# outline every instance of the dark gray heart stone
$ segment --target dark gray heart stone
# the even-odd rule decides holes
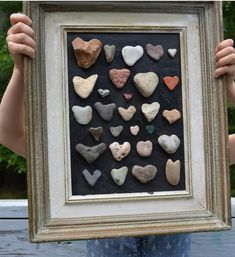
[[[105,55],[107,63],[111,63],[113,61],[116,49],[115,45],[105,45],[104,48]]]
[[[91,127],[89,130],[89,131],[92,135],[95,140],[98,141],[99,141],[101,135],[103,131],[103,128],[101,126],[94,128],[95,127]]]
[[[100,170],[95,170],[93,174],[91,176],[91,173],[86,169],[85,168],[82,172],[82,173],[84,176],[89,185],[92,187],[94,186],[100,177],[102,173],[101,172]]]
[[[104,105],[99,102],[96,102],[94,105],[94,106],[96,110],[100,116],[104,121],[110,121],[112,119],[114,111],[116,108],[116,104],[114,103]]]
[[[77,152],[89,163],[93,163],[106,149],[106,145],[103,143],[99,144],[92,147],[81,144],[77,144],[76,147]]]
[[[110,131],[111,133],[114,137],[118,137],[122,131],[123,130],[123,126],[119,125],[121,126],[114,127],[110,127]]]

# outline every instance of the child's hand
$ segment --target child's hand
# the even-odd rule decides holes
[[[33,58],[35,57],[35,53],[36,45],[34,38],[34,32],[32,28],[31,27],[32,22],[30,18],[27,16],[23,14],[17,13],[19,14],[12,14],[10,17],[11,27],[8,31],[8,35],[6,39],[8,47],[10,54],[12,57],[16,68],[23,70],[23,55],[30,56],[28,57]]]

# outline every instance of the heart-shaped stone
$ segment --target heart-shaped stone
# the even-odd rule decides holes
[[[162,46],[163,45],[158,45],[154,46],[151,44],[147,44],[146,47],[146,51],[149,56],[153,59],[156,60],[160,60],[160,59],[164,54],[164,50]]]
[[[153,180],[156,175],[157,171],[157,168],[153,165],[148,165],[144,167],[136,165],[134,165],[132,169],[132,175],[136,178],[142,183],[146,183],[152,180]]]
[[[133,126],[130,126],[130,131],[132,135],[136,136],[138,134],[139,130],[139,126],[137,125]]]
[[[123,130],[123,126],[119,125],[121,126],[114,127],[110,127],[110,131],[111,133],[114,137],[118,137],[121,133]]]
[[[100,156],[106,149],[106,145],[103,143],[101,143],[101,144],[93,146],[92,147],[81,144],[77,144],[76,147],[77,152],[89,163],[93,163],[96,159],[100,157]]]
[[[111,175],[115,183],[120,186],[124,184],[128,171],[128,168],[125,166],[122,167],[118,169],[112,169],[111,171]]]
[[[74,88],[76,92],[81,98],[86,99],[92,92],[96,83],[98,76],[99,75],[95,74],[85,79],[81,77],[77,76],[76,75],[73,79],[73,82]]]
[[[110,70],[109,71],[109,75],[111,80],[115,87],[119,89],[123,87],[126,83],[130,74],[130,70],[126,69],[112,69]]]
[[[113,143],[109,145],[109,147],[111,151],[114,158],[115,159],[118,161],[120,161],[128,155],[131,149],[131,146],[129,142],[125,142],[122,144],[117,143],[119,142],[113,142]]]
[[[177,52],[177,49],[168,49],[168,54],[173,58],[174,58]]]
[[[177,76],[165,76],[164,78],[163,76],[163,80],[165,84],[170,91],[174,90],[174,88],[178,85],[179,81],[179,77]]]
[[[82,172],[82,173],[84,176],[86,180],[91,187],[93,187],[101,176],[102,174],[100,170],[95,170],[92,175],[87,169],[84,169]]]
[[[150,134],[153,134],[155,130],[155,126],[153,125],[148,125],[145,127],[146,131]]]
[[[104,98],[110,94],[110,90],[106,89],[98,89],[98,94],[103,98]]]
[[[180,160],[178,160],[174,162],[170,159],[169,158],[166,164],[166,176],[168,183],[174,186],[178,185],[180,180]]]
[[[86,69],[92,66],[96,61],[99,55],[102,48],[102,44],[100,40],[96,39],[93,39],[87,42],[82,39],[78,37],[72,41],[72,45],[74,50],[78,65],[82,68]]]
[[[115,54],[116,49],[115,45],[104,45],[104,50],[107,63],[111,63],[113,61]]]
[[[142,157],[149,157],[152,153],[153,146],[151,141],[147,140],[148,141],[139,141],[136,146],[137,153]]]
[[[121,116],[124,119],[122,120],[129,121],[133,117],[136,111],[136,110],[135,106],[131,106],[133,105],[130,106],[126,109],[122,107],[118,107],[118,111]]]
[[[123,96],[126,101],[126,102],[130,102],[131,101],[133,97],[133,93],[124,93]]]
[[[178,110],[174,109],[172,110],[164,110],[163,113],[163,117],[165,117],[170,124],[172,124],[181,118],[181,114]]]
[[[146,104],[148,103],[142,104],[141,109],[141,110],[148,122],[151,122],[156,116],[157,115],[160,108],[160,104],[158,102],[154,102],[151,104]]]
[[[180,144],[180,139],[175,135],[167,136],[169,135],[162,135],[158,138],[158,142],[161,146],[167,153],[172,154],[176,152]]]
[[[91,121],[92,117],[92,108],[89,106],[82,107],[80,106],[73,106],[72,109],[74,116],[77,122],[82,125],[86,125]]]
[[[97,141],[99,141],[100,138],[103,131],[103,129],[100,125],[99,127],[93,127],[89,128],[89,132],[92,134],[93,138]]]
[[[116,108],[116,104],[112,103],[104,105],[99,102],[96,102],[94,105],[94,106],[96,110],[100,116],[104,121],[110,121],[112,119],[114,111]]]
[[[144,51],[142,47],[138,45],[134,47],[132,46],[127,46],[123,47],[122,51],[122,55],[125,62],[128,66],[133,66],[143,55]]]
[[[144,97],[148,97],[152,95],[156,88],[158,84],[159,80],[159,79],[156,73],[152,72],[148,72],[146,73],[137,73],[134,77],[134,81],[135,85],[138,90]]]

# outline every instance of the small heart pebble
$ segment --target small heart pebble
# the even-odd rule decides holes
[[[122,55],[125,62],[128,66],[133,66],[143,55],[144,51],[142,47],[142,46],[137,45],[139,46],[132,47],[134,46],[127,46],[123,47],[122,51]]]
[[[130,131],[132,135],[136,136],[138,134],[139,130],[139,126],[137,125],[133,126],[130,126]]]
[[[113,61],[115,54],[116,49],[115,45],[104,45],[104,50],[107,63],[111,63]]]
[[[164,50],[162,46],[163,45],[158,45],[154,46],[151,44],[147,44],[146,47],[147,54],[153,59],[156,60],[160,60],[160,59],[164,54]]]
[[[174,186],[178,185],[178,184],[180,180],[180,160],[178,160],[174,162],[170,159],[169,158],[166,164],[166,176],[168,183]]]
[[[100,116],[104,121],[110,121],[112,119],[115,108],[116,110],[116,105],[113,103],[108,104],[104,105],[99,102],[96,102],[94,105],[94,106],[96,110]]]
[[[123,119],[123,120],[128,121],[133,117],[136,111],[136,110],[135,106],[131,106],[133,105],[130,106],[126,109],[122,107],[118,107],[118,111],[120,115]]]
[[[87,169],[84,169],[82,172],[82,173],[84,176],[89,185],[92,187],[94,186],[102,174],[100,170],[95,170],[92,175]]]
[[[174,90],[174,88],[178,85],[179,81],[179,77],[177,76],[165,76],[164,78],[163,76],[163,80],[165,84],[170,91]]]
[[[115,87],[119,89],[123,87],[126,83],[130,74],[130,70],[126,69],[112,69],[109,71],[109,75],[111,80]]]
[[[118,169],[112,169],[111,171],[111,175],[113,179],[113,180],[116,184],[120,186],[124,184],[128,171],[128,168],[125,166],[122,167]]]
[[[80,143],[76,145],[76,149],[79,154],[89,163],[93,163],[96,159],[100,157],[100,156],[106,149],[106,145],[103,143],[90,147],[92,146],[87,146]]]
[[[152,95],[156,88],[158,84],[159,80],[159,79],[156,73],[152,72],[149,72],[145,73],[138,73],[135,75],[133,80],[134,80],[135,85],[138,90],[144,97],[148,97]]]
[[[158,142],[161,146],[167,153],[172,154],[176,152],[180,144],[180,139],[175,135],[167,136],[169,135],[162,135],[158,138]]]
[[[111,133],[114,137],[118,137],[121,133],[123,130],[123,126],[119,125],[121,126],[114,127],[110,127],[110,131]]]
[[[89,106],[82,107],[80,106],[73,106],[72,109],[74,116],[77,122],[82,125],[86,125],[91,121],[92,117],[92,108]]]
[[[119,142],[113,142],[113,143],[109,145],[109,147],[111,151],[114,158],[115,159],[118,161],[120,161],[128,155],[131,149],[131,146],[129,142],[125,142],[122,144],[117,143]]]
[[[89,128],[89,131],[93,137],[96,141],[100,141],[99,140],[103,131],[103,129],[100,125],[99,127],[93,127]]]
[[[174,58],[177,52],[177,49],[168,49],[168,54],[173,58]]]
[[[153,134],[155,130],[155,126],[153,125],[148,125],[145,127],[146,131],[150,134]]]
[[[161,105],[157,102],[153,102],[152,104],[146,104],[148,103],[142,104],[141,109],[141,110],[148,122],[150,122],[155,118],[158,113],[160,106]]]
[[[110,90],[106,89],[98,89],[98,94],[103,98],[104,98],[110,94]]]
[[[99,75],[95,74],[85,79],[81,77],[77,76],[76,75],[73,79],[73,82],[74,88],[76,92],[81,98],[86,99],[92,92],[96,83],[98,76]]]
[[[124,93],[123,96],[126,101],[126,102],[130,102],[131,101],[133,97],[133,93]]]
[[[92,66],[96,61],[100,53],[102,48],[102,44],[100,40],[96,39],[93,39],[89,41],[85,41],[82,39],[78,37],[72,41],[72,45],[74,50],[78,65],[82,68],[86,69]]]
[[[132,169],[132,175],[142,183],[147,183],[152,180],[153,180],[156,175],[157,172],[157,168],[153,165],[148,165],[144,167],[136,165],[134,165]]]
[[[174,109],[172,110],[164,110],[163,113],[163,117],[165,117],[170,124],[172,124],[181,118],[181,114],[178,110]]]
[[[142,157],[149,157],[152,153],[153,146],[151,141],[147,140],[148,141],[139,141],[136,146],[137,153]]]

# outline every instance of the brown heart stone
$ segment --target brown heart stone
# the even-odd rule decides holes
[[[160,60],[160,59],[164,54],[164,50],[162,46],[163,45],[158,45],[154,46],[151,44],[147,44],[146,47],[147,54],[153,59],[156,60]]]
[[[99,55],[102,48],[102,44],[100,40],[96,39],[93,39],[87,42],[82,39],[78,37],[72,41],[72,45],[74,50],[78,65],[82,68],[86,69],[92,66],[96,61]]]
[[[111,69],[109,72],[110,80],[111,78],[112,82],[116,88],[120,89],[121,88],[125,85],[130,74],[130,70],[126,69]]]
[[[174,109],[172,110],[164,110],[163,113],[163,117],[165,117],[170,124],[172,124],[181,118],[181,114],[178,110]]]
[[[165,84],[170,91],[174,90],[174,88],[178,85],[179,81],[179,77],[177,76],[165,76],[164,78],[163,76],[163,80]]]
[[[144,167],[136,165],[134,165],[132,169],[132,175],[138,179],[141,183],[146,183],[154,179],[155,176],[157,172],[157,168],[156,167],[152,165],[148,165]]]
[[[178,185],[178,184],[180,180],[180,161],[178,160],[174,162],[170,159],[169,158],[166,164],[166,176],[168,183],[174,186]]]

